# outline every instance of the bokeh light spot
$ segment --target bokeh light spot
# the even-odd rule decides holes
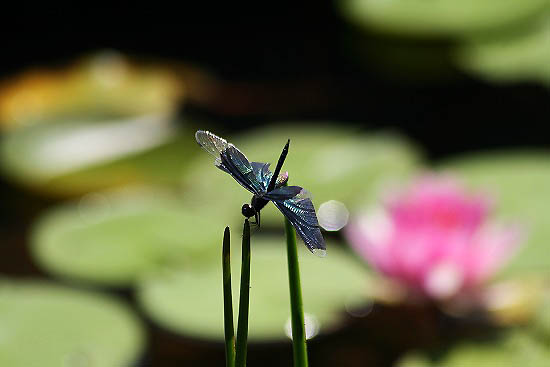
[[[322,228],[328,231],[337,231],[344,227],[348,223],[349,217],[349,212],[345,205],[339,201],[333,200],[325,202],[319,207],[318,213],[319,223]]]
[[[304,313],[305,331],[306,335],[306,339],[310,339],[316,336],[319,332],[320,328],[320,324],[316,317],[308,313]],[[292,341],[292,322],[290,316],[285,325],[285,333]]]

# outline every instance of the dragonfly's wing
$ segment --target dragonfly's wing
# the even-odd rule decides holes
[[[269,163],[255,162],[251,162],[251,164],[254,174],[257,179],[257,181],[261,183],[263,188],[264,193],[268,187],[273,174],[269,169],[270,165]],[[284,172],[279,174],[276,181],[275,187],[278,188],[284,185],[288,180],[288,172]]]
[[[230,144],[224,139],[219,137],[212,133],[208,131],[198,130],[195,134],[196,141],[203,149],[215,157],[215,164],[218,166],[221,162],[220,155],[228,148]]]
[[[266,191],[270,181],[273,174],[269,169],[270,164],[268,163],[256,162],[251,162],[251,164],[255,178],[256,178],[257,182],[261,183],[263,191],[264,192]]]
[[[240,184],[246,189],[255,194],[266,192],[262,181],[258,180],[258,175],[254,170],[252,165],[241,151],[232,144],[210,132],[200,130],[195,133],[196,141],[202,148],[215,157],[215,165],[222,170],[229,174]]]
[[[263,195],[264,198],[269,200],[276,201],[284,201],[290,199],[311,199],[311,196],[308,191],[298,186],[284,186],[275,189]]]
[[[323,236],[322,236],[310,194],[304,189],[298,186],[283,186],[268,193],[263,197],[273,201],[274,205],[278,208],[294,227],[296,231],[311,252],[316,253],[322,256],[325,254],[326,248]]]

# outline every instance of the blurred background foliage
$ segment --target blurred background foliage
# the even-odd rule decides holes
[[[339,232],[325,232],[329,256],[321,260],[301,248],[300,256],[311,363],[316,366],[464,366],[468,365],[545,366],[550,359],[550,266],[548,122],[550,118],[550,4],[548,0],[502,1],[341,0],[307,7],[276,5],[270,11],[249,14],[241,9],[220,9],[221,17],[195,4],[178,9],[137,7],[130,17],[126,8],[88,9],[86,15],[51,6],[45,13],[14,19],[16,25],[4,24],[10,43],[0,68],[0,193],[4,207],[0,228],[0,366],[128,366],[221,365],[223,361],[220,256],[223,227],[231,225],[234,293],[238,290],[241,205],[251,199],[249,194],[219,170],[193,140],[196,129],[208,129],[230,140],[252,160],[275,163],[287,138],[292,141],[285,167],[291,182],[309,189],[316,207],[333,199],[342,203],[352,216],[380,202],[388,192],[431,170],[452,174],[474,192],[483,192],[495,200],[497,219],[518,221],[528,232],[524,246],[489,286],[482,309],[464,315],[435,303],[417,304],[399,303],[388,284],[352,252]],[[262,210],[262,228],[253,232],[249,366],[288,366],[292,358],[287,326],[289,312],[281,216],[271,205]]]
[[[389,39],[391,44],[384,48],[381,58],[385,61],[402,66],[410,70],[416,68],[424,74],[431,75],[435,72],[431,66],[437,65],[441,71],[456,68],[496,83],[507,83],[516,81],[529,80],[548,85],[550,72],[548,43],[550,18],[550,3],[546,0],[512,1],[497,1],[491,0],[469,1],[439,0],[430,2],[405,0],[390,1],[378,0],[344,0],[339,2],[341,13],[355,25],[375,34],[379,42],[384,43]],[[400,54],[407,58],[400,60],[391,60]],[[361,49],[364,44],[369,42],[365,41],[355,46]],[[416,57],[406,57],[411,50]],[[366,53],[365,58],[372,59],[371,53]],[[443,60],[447,60],[448,65],[444,65]],[[436,56],[439,52],[439,61]]]

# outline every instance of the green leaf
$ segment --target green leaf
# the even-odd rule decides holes
[[[77,366],[114,367],[135,365],[143,352],[144,344],[144,332],[138,319],[126,306],[111,298],[104,295],[54,285],[41,281],[0,279],[0,323],[1,327],[0,350],[0,365],[14,367],[46,367]]]
[[[500,329],[500,332],[489,334],[468,340],[464,340],[454,344],[446,346],[444,350],[431,351],[431,353],[419,351],[409,353],[402,357],[395,367],[436,367],[440,366],[453,367],[485,366],[490,367],[496,366],[517,367],[546,367],[550,358],[550,320],[548,316],[548,310],[550,306],[550,290],[547,286],[542,292],[541,302],[533,318],[527,325],[504,329]]]
[[[0,148],[0,164],[5,174],[14,180],[33,189],[56,196],[70,196],[119,185],[137,183],[174,184],[179,181],[181,174],[189,155],[195,151],[192,136],[181,133],[163,116],[142,116],[141,117],[110,119],[77,119],[32,125],[8,132],[3,138]]]
[[[456,63],[465,70],[478,75],[490,81],[498,82],[539,81],[550,86],[550,12],[546,11],[545,16],[538,20],[518,29],[511,33],[507,32],[499,33],[490,37],[478,37],[467,41],[458,47],[455,53]]]
[[[538,308],[533,321],[530,324],[530,331],[547,347],[550,351],[550,312],[547,311],[550,310],[550,285],[546,281],[546,287],[541,295],[541,301]]]
[[[550,350],[539,344],[528,334],[520,330],[513,330],[515,331],[505,332],[501,336],[483,340],[478,340],[462,343],[449,349],[443,356],[436,358],[430,364],[424,359],[424,364],[407,364],[407,357],[401,362],[396,365],[400,367],[407,367],[411,366],[420,367],[435,367],[439,366],[452,367],[480,366],[495,367],[499,366],[514,367],[521,367],[525,366],[534,367],[546,367],[550,358]]]
[[[388,33],[411,37],[437,38],[463,36],[479,32],[483,32],[509,26],[526,21],[537,16],[548,4],[547,0],[526,0],[522,1],[512,0],[428,0],[344,0],[339,3],[343,15],[358,25]]]
[[[214,258],[219,259],[220,237],[224,218],[213,219],[198,210],[190,210],[175,196],[163,191],[147,189],[126,190],[119,192],[90,194],[80,201],[66,204],[47,211],[34,226],[32,232],[32,255],[39,264],[49,272],[68,278],[107,285],[122,286],[132,283],[138,275],[155,267],[173,263],[184,264]]]
[[[473,154],[469,156],[458,158],[443,164],[441,168],[454,174],[465,181],[473,191],[482,191],[496,200],[495,216],[502,221],[520,223],[527,233],[527,238],[519,253],[504,270],[504,275],[510,276],[534,272],[550,274],[550,227],[547,220],[550,210],[550,154],[546,151],[505,151],[481,154]]]
[[[239,299],[238,322],[235,350],[235,367],[245,367],[247,360],[248,333],[249,325],[249,306],[250,284],[250,264],[251,260],[250,249],[250,224],[247,218],[245,220],[242,235],[241,258],[241,275],[239,291]]]
[[[218,260],[209,265],[188,267],[177,270],[169,269],[155,274],[151,273],[143,279],[138,288],[138,301],[149,316],[160,325],[172,331],[192,337],[223,341],[223,320],[222,275]],[[327,257],[320,258],[312,254],[302,245],[298,244],[304,308],[307,320],[310,314],[317,322],[321,333],[329,331],[339,325],[345,315],[345,307],[361,307],[368,303],[369,282],[369,273],[359,262],[344,251],[329,242],[327,246]],[[251,257],[249,341],[264,341],[285,339],[285,325],[290,321],[290,311],[287,268],[284,237],[270,237],[252,236]],[[238,298],[236,292],[240,275],[234,271],[240,267],[240,253],[234,250],[232,254],[233,283],[234,299]],[[233,239],[233,243],[239,243],[238,239]]]

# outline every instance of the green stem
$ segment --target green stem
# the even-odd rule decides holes
[[[231,279],[230,252],[230,232],[229,227],[226,227],[224,232],[222,254],[223,284],[224,310],[224,320],[225,342],[226,367],[235,367],[235,340],[233,318],[232,298]]]
[[[239,309],[237,333],[236,352],[236,367],[245,367],[246,365],[247,344],[248,330],[249,302],[250,276],[250,225],[248,219],[245,219],[243,228],[242,251],[241,276],[240,293]]]
[[[299,267],[296,240],[296,235],[293,227],[285,216],[285,230],[287,242],[287,255],[289,283],[290,296],[291,314],[292,336],[293,345],[294,367],[307,367],[308,363],[305,328],[303,308],[301,287]]]

